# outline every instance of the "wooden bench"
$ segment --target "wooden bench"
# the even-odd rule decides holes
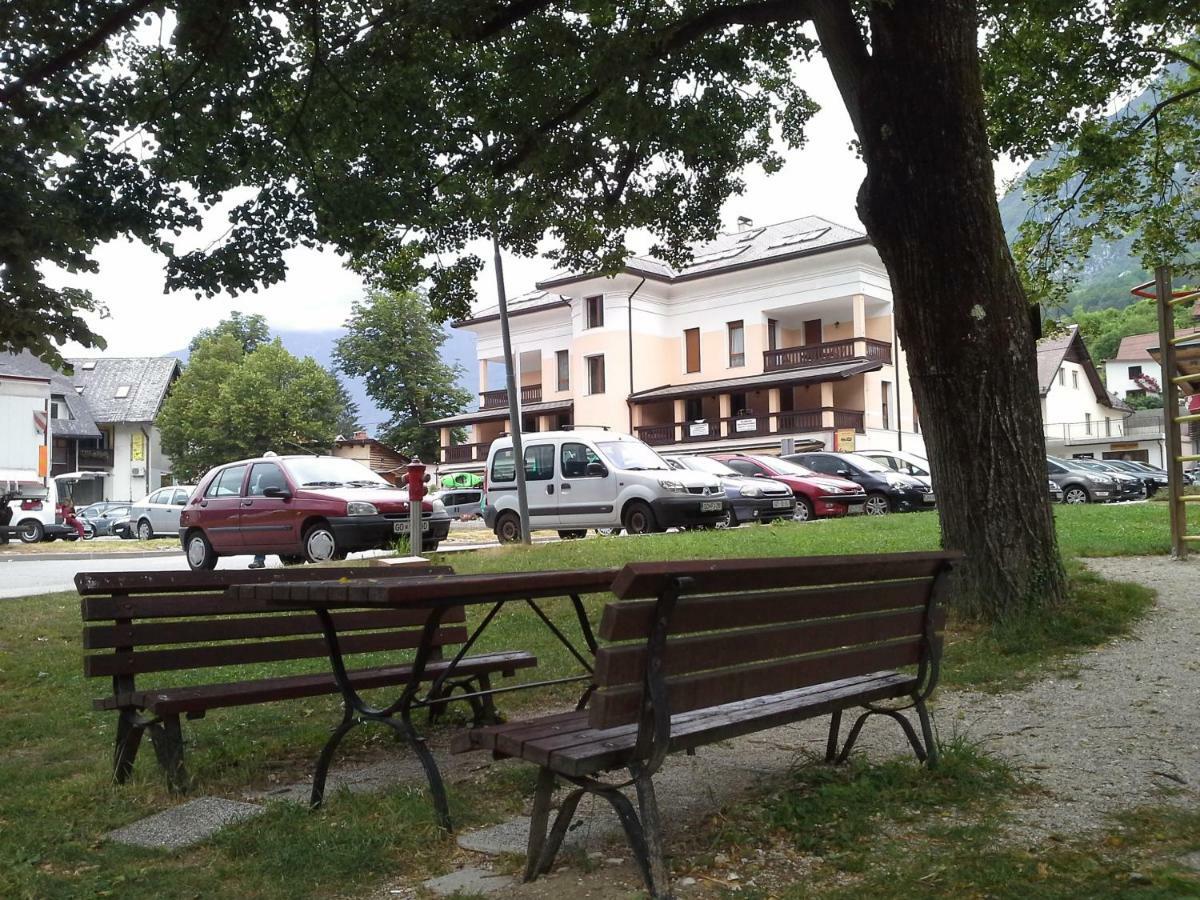
[[[235,586],[292,584],[321,581],[348,584],[371,579],[453,574],[450,568],[425,566],[382,570],[370,567],[309,568],[259,571],[80,573],[75,582],[82,596],[84,676],[112,678],[112,694],[93,700],[96,710],[117,710],[118,718],[113,765],[115,782],[125,782],[131,773],[143,732],[148,731],[171,790],[187,788],[180,715],[197,720],[213,709],[339,693],[339,687],[328,663],[330,652],[319,616],[309,607],[287,607],[254,597],[234,596]],[[367,609],[342,611],[333,617],[341,634],[340,654],[416,649],[421,642],[429,611],[422,609]],[[470,698],[477,725],[496,720],[488,691],[492,674],[510,675],[537,662],[525,652],[497,652],[467,657],[459,662],[445,691],[477,685],[484,693]],[[181,685],[135,683],[138,676],[320,658],[321,668],[310,672]],[[428,637],[431,649],[419,680],[432,681],[448,667],[441,650],[466,641],[465,612],[462,605],[446,611],[440,627]],[[349,671],[349,679],[355,690],[406,684],[412,679],[412,664],[398,663]],[[313,782],[313,803],[321,802],[331,746]]]
[[[668,896],[668,874],[652,777],[668,754],[818,716],[831,716],[826,759],[844,761],[869,716],[884,715],[898,721],[920,761],[936,762],[936,747],[925,701],[937,682],[943,614],[939,600],[958,553],[912,553],[887,555],[629,564],[617,576],[612,591],[620,600],[605,607],[599,636],[609,643],[597,650],[593,693],[588,709],[527,721],[470,729],[455,740],[455,751],[486,749],[498,756],[525,759],[540,766],[525,867],[526,881],[549,871],[583,793],[597,794],[614,806],[652,896]],[[547,834],[552,793],[559,778],[573,785]],[[842,712],[864,708],[838,752]],[[600,772],[628,768],[630,779],[621,785],[601,780]],[[639,812],[620,789],[635,786]],[[915,710],[921,736],[901,711]]]

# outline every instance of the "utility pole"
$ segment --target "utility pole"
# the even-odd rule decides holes
[[[521,542],[527,545],[531,543],[529,511],[524,462],[519,399],[511,341],[500,245],[497,235],[493,235],[494,256],[499,308],[499,317],[506,372],[506,385],[518,499],[518,508],[521,530]]]

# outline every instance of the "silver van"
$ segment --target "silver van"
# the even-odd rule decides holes
[[[561,537],[582,537],[590,528],[623,528],[630,534],[657,532],[670,527],[713,527],[725,520],[728,503],[719,479],[708,473],[675,470],[647,444],[630,435],[598,428],[575,428],[553,432],[530,433],[524,436],[523,449],[531,529],[555,529]],[[485,523],[503,543],[519,540],[521,532],[511,437],[500,437],[490,447],[485,478]]]

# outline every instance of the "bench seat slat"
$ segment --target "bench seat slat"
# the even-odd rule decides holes
[[[693,637],[668,639],[663,658],[663,672],[668,675],[677,675],[863,644],[871,644],[920,634],[924,625],[924,609],[914,609],[853,619],[833,619],[780,626],[745,628]],[[639,682],[644,677],[648,652],[645,642],[620,646],[603,647],[596,653],[596,675],[598,682],[610,686]]]
[[[235,682],[131,692],[93,700],[94,709],[105,710],[131,706],[146,709],[157,715],[175,715],[220,708],[338,693],[331,671],[311,674],[260,679],[246,682]],[[536,657],[523,651],[505,651],[463,658],[455,670],[455,675],[497,671],[506,676],[514,674],[516,670],[536,666]],[[359,690],[403,684],[411,680],[412,666],[406,664],[349,671],[351,682]],[[431,660],[426,667],[423,680],[431,681],[449,666],[451,660]]]
[[[216,641],[314,634],[323,634],[321,622],[314,612],[292,615],[280,614],[252,617],[184,620],[84,627],[83,635],[83,649],[96,649],[198,643]],[[372,610],[366,611],[337,613],[332,615],[338,634],[356,631],[419,626],[424,624],[428,612],[421,610]]]
[[[900,582],[779,591],[745,592],[731,595],[682,597],[677,603],[672,616],[671,633],[678,634],[801,621],[835,616],[885,611],[924,605],[931,581],[927,578]],[[604,610],[599,631],[600,638],[610,641],[644,639],[649,632],[655,608],[655,600],[632,600],[608,604]]]
[[[216,593],[98,597],[84,597],[81,602],[82,619],[86,622],[110,621],[128,619],[149,619],[267,613],[311,611],[311,607],[300,605],[290,607],[271,602],[266,596],[248,597],[233,591]],[[448,622],[465,622],[465,612],[461,606],[449,608],[442,620]],[[423,622],[429,610],[412,610]]]
[[[222,644],[197,647],[178,647],[173,649],[95,654],[84,658],[84,671],[87,676],[122,675],[322,657],[328,656],[328,644],[321,638]],[[422,630],[414,628],[375,633],[357,633],[338,639],[342,654],[416,648],[420,642]],[[459,625],[440,629],[435,638],[436,644],[463,643],[467,638],[467,630]]]
[[[901,641],[769,663],[730,668],[668,678],[666,682],[671,712],[682,712],[703,707],[723,705],[755,696],[849,677],[866,672],[889,670],[919,663],[922,643],[918,638]],[[638,684],[599,689],[592,697],[589,720],[593,727],[603,729],[635,721],[642,704],[642,686]]]
[[[670,751],[676,752],[783,725],[864,703],[908,695],[916,685],[916,678],[898,673],[880,672],[683,713],[672,717]],[[519,757],[568,775],[583,776],[627,765],[632,758],[637,735],[636,724],[607,729],[590,729],[586,711],[559,716],[553,733],[519,739],[521,725],[505,725],[471,729],[457,744],[456,751],[483,749]]]

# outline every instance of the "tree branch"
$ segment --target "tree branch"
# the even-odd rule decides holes
[[[848,3],[843,0],[812,0],[812,20],[815,25],[822,52],[829,64],[855,130],[861,139],[864,133],[860,99],[865,75],[870,63],[870,55],[858,23]]]
[[[100,22],[95,31],[78,43],[64,50],[59,54],[36,65],[32,69],[0,88],[0,102],[8,103],[31,87],[53,76],[69,69],[105,43],[109,38],[129,25],[131,21],[153,5],[157,0],[132,0],[110,13]]]
[[[1166,108],[1189,97],[1200,94],[1200,84],[1189,89],[1180,92],[1157,103],[1133,129],[1132,134],[1140,132],[1147,124],[1157,119],[1159,113]]]

